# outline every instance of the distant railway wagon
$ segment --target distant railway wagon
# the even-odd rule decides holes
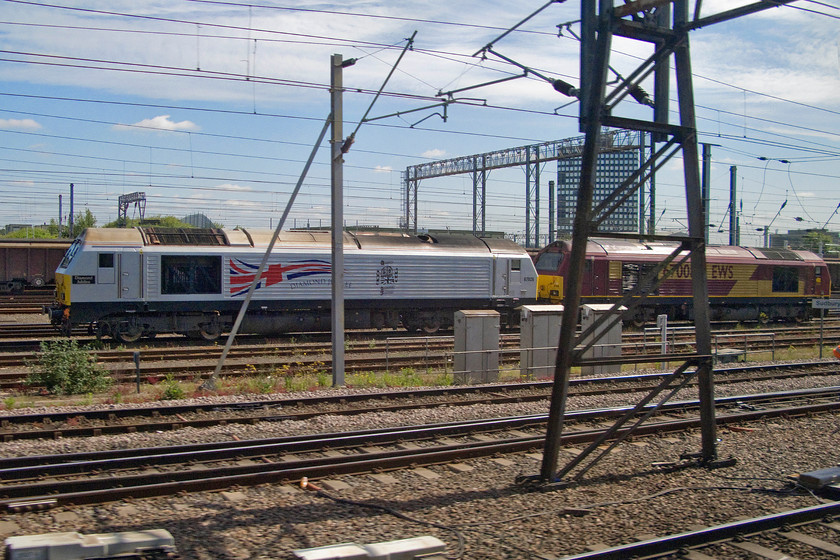
[[[67,239],[0,239],[0,293],[21,293],[26,286],[42,287],[55,283],[55,271],[72,241]]]
[[[812,316],[811,299],[830,296],[831,282],[826,263],[815,254],[806,251],[728,246],[707,246],[706,251],[708,288],[712,320],[758,321],[789,320],[803,320]],[[639,284],[645,276],[678,247],[676,243],[654,242],[646,243],[620,240],[591,238],[588,243],[582,282],[582,299],[584,303],[608,303],[616,301]],[[629,319],[638,325],[651,320],[660,314],[666,314],[672,319],[693,319],[691,266],[689,261],[677,266],[680,256],[670,265],[677,268],[655,288],[644,290],[648,297]],[[542,301],[560,303],[564,295],[565,279],[569,270],[570,241],[556,241],[540,251],[534,261],[539,274],[538,297]]]
[[[98,336],[110,336],[127,343],[160,333],[176,333],[211,340],[230,330],[273,235],[273,231],[243,229],[90,228],[74,241],[56,270],[56,301],[45,309],[52,323],[68,332],[73,325],[88,324]],[[532,261],[524,249],[507,240],[460,235],[344,234],[344,286],[346,327],[351,328],[401,327],[429,332],[452,326],[454,312],[460,309],[493,309],[499,311],[503,322],[516,323],[519,304],[536,302],[537,274]],[[331,300],[331,235],[327,232],[282,232],[271,253],[246,315],[239,332],[260,333],[329,329]]]

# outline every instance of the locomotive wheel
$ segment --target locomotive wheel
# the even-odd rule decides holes
[[[437,333],[440,328],[440,323],[436,320],[430,319],[425,321],[422,327],[423,332],[428,334],[432,334]]]
[[[140,339],[143,333],[142,328],[138,325],[123,323],[118,326],[114,337],[121,343],[133,343]]]
[[[415,315],[404,311],[401,315],[401,322],[404,328],[409,332],[418,332],[421,330],[422,326],[419,320],[417,320]]]
[[[198,334],[201,339],[208,341],[214,341],[218,339],[221,333],[219,326],[215,324],[206,324],[199,327]]]

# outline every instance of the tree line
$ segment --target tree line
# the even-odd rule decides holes
[[[0,238],[15,238],[20,239],[33,238],[54,239],[70,237],[69,224],[63,223],[59,225],[55,219],[51,219],[48,224],[29,226],[10,232],[1,234]],[[159,215],[142,220],[134,218],[120,219],[107,223],[103,227],[107,228],[124,227],[134,227],[142,225],[152,225],[156,227],[171,228],[194,228],[195,226],[173,216],[163,216]],[[74,215],[73,236],[78,235],[88,228],[97,227],[97,219],[90,210],[86,208]],[[213,227],[222,228],[221,224],[213,223]]]

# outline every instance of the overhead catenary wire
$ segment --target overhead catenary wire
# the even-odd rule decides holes
[[[326,87],[326,84],[324,84],[320,87]],[[760,94],[757,92],[753,92],[751,93]],[[776,99],[780,99],[782,98],[778,98]],[[724,82],[719,82],[722,83]]]
[[[62,6],[53,4],[34,2],[23,0],[4,0],[10,2],[60,9],[76,10],[130,18],[137,17],[159,21],[163,21],[193,25],[212,25],[206,23],[202,23],[189,20],[132,14],[75,7]],[[285,10],[331,13],[361,17],[376,17],[387,19],[413,21],[479,27],[488,27],[486,26],[477,26],[465,23],[447,22],[436,20],[426,20],[414,18],[403,18],[395,16],[364,14],[355,14],[348,12],[342,12],[326,10],[304,9],[268,6],[261,7]],[[283,31],[273,30],[255,30],[250,27],[239,27],[231,25],[219,25],[219,27],[251,31],[259,31],[267,33],[288,33]],[[197,2],[204,2],[210,4],[225,4],[246,7],[254,6],[250,4],[229,2],[216,2],[209,0],[189,0]],[[538,12],[553,3],[564,0],[552,0],[542,7]],[[743,90],[758,95],[769,95],[750,90]],[[696,77],[715,81],[711,78],[695,74]],[[737,87],[720,81],[722,85]],[[792,5],[784,5],[783,8],[792,8]],[[793,102],[785,99],[776,97],[776,99]],[[489,27],[493,29],[505,29],[497,28]],[[519,29],[515,31],[524,31]]]
[[[458,131],[454,131],[448,130],[450,131],[444,131],[432,129],[423,129],[442,133],[451,134],[457,134],[460,132]],[[30,3],[33,4],[38,4],[36,3]]]

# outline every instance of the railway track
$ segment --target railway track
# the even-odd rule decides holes
[[[100,503],[129,498],[137,498],[269,483],[278,483],[420,466],[537,449],[544,445],[543,429],[547,414],[519,417],[305,436],[153,448],[127,449],[71,454],[0,459],[0,510],[13,513],[63,506]],[[716,400],[718,424],[723,425],[761,420],[771,417],[814,414],[840,410],[840,386],[791,392],[729,397]],[[561,443],[572,446],[590,442],[605,431],[598,425],[605,420],[626,414],[629,407],[568,413]],[[641,435],[696,429],[699,424],[696,400],[666,405],[635,433]]]
[[[552,382],[529,382],[468,387],[453,387],[386,392],[373,395],[363,394],[336,396],[331,395],[220,404],[191,404],[122,408],[82,412],[59,412],[27,413],[0,417],[0,441],[12,441],[16,439],[49,439],[98,436],[122,433],[168,431],[188,427],[199,428],[227,424],[252,424],[263,421],[302,420],[325,415],[357,415],[367,413],[447,406],[487,405],[548,400]],[[808,363],[737,367],[717,370],[716,384],[763,381],[806,376],[835,375],[840,373],[840,366],[833,363],[814,362]],[[660,383],[664,374],[650,374],[592,378],[577,378],[570,380],[570,396],[588,396],[618,393],[648,392]]]
[[[105,349],[95,351],[98,362],[104,366],[118,383],[131,383],[168,377],[180,381],[190,381],[206,377],[214,370],[221,353],[220,346],[190,346],[111,350]],[[397,339],[348,342],[345,368],[348,373],[409,370],[450,372],[453,361],[452,337],[417,338],[401,337]],[[283,344],[245,344],[233,346],[223,369],[224,375],[279,375],[312,374],[328,371],[331,366],[330,347],[328,343],[287,341]],[[39,354],[34,351],[0,352],[0,389],[20,391],[29,372],[27,365],[36,361]],[[517,335],[504,335],[500,345],[500,364],[514,369],[520,358]],[[626,355],[641,355],[640,347],[625,343],[624,350]],[[786,348],[794,344],[793,340],[777,338],[778,346]],[[648,352],[658,352],[659,344],[650,343],[643,349]],[[796,338],[801,344],[812,345],[810,335]],[[752,339],[750,351],[759,351]],[[682,350],[691,350],[683,345]]]
[[[840,546],[832,542],[840,531],[840,523],[834,519],[840,515],[840,501],[730,523],[689,532],[650,539],[644,541],[565,557],[561,560],[624,560],[630,558],[638,560],[655,559],[680,559],[693,560],[742,557],[745,553],[751,557],[783,559],[834,557],[840,556]]]
[[[38,314],[42,313],[42,306],[51,303],[54,298],[54,288],[28,288],[21,294],[0,294],[0,316],[4,315],[19,314]]]
[[[22,323],[0,324],[0,341],[2,341],[0,348],[5,349],[10,346],[9,340],[18,340],[17,348],[23,350],[30,348],[37,348],[39,341],[58,337],[59,334],[56,328],[50,324],[44,323],[43,324],[37,323],[26,324]],[[86,329],[76,329],[73,333],[75,337],[79,337],[81,342],[88,342],[95,339],[92,337],[84,337],[87,331]]]
[[[138,380],[159,379],[170,376],[176,380],[183,381],[206,377],[214,370],[222,350],[218,346],[184,347],[131,350],[103,350],[95,352],[98,362],[104,366],[118,383],[132,383]],[[232,347],[222,372],[227,375],[273,374],[291,376],[300,373],[310,374],[328,371],[331,365],[330,348],[328,344],[314,343],[294,343],[281,346],[267,345],[240,345]],[[407,338],[397,341],[392,341],[385,347],[372,346],[368,343],[348,344],[348,354],[345,359],[345,369],[348,373],[374,371],[399,371],[403,368],[420,369],[451,368],[451,339],[431,342]],[[0,352],[0,367],[9,369],[0,372],[0,389],[14,390],[21,389],[28,374],[27,364],[37,361],[37,352]],[[512,339],[502,344],[507,362],[511,364],[519,360],[519,352],[513,346],[517,343]],[[140,368],[134,361],[136,353]]]
[[[719,342],[743,341],[744,337],[771,332],[781,336],[793,336],[799,334],[818,337],[820,328],[819,321],[815,320],[798,326],[787,326],[780,324],[751,328],[724,328],[729,323],[719,325],[712,334],[720,337]],[[46,339],[63,337],[56,328],[48,323],[0,323],[0,340],[15,339]],[[348,331],[347,336],[374,339],[392,337],[408,337],[412,334],[402,330],[371,330],[367,331]],[[622,337],[630,344],[640,345],[646,342],[658,344],[654,329],[648,328],[649,334],[639,331],[626,329]],[[690,324],[675,323],[671,325],[670,335],[676,342],[693,339],[693,334]],[[180,335],[162,335],[153,339],[145,338],[138,342],[136,346],[153,346],[157,344],[169,344],[173,341],[183,342],[187,339]],[[280,340],[305,337],[310,338],[324,337],[329,341],[329,333],[316,332],[287,333],[274,338]],[[73,337],[83,344],[96,340],[88,331],[87,327],[76,327],[73,332]],[[840,329],[840,318],[827,318],[823,324],[826,338],[831,333],[836,334]],[[238,335],[240,339],[265,338],[255,335]],[[118,346],[115,341],[105,340],[103,344]],[[442,331],[441,338],[452,335]],[[39,306],[33,313],[42,314]],[[518,333],[509,333],[510,337],[518,337]],[[25,313],[22,311],[9,311],[9,313]],[[32,344],[34,349],[38,344]]]
[[[396,336],[391,332],[361,332],[348,339],[347,350],[351,356],[348,371],[364,370],[368,365],[365,360],[366,354],[375,359],[384,353],[386,362],[385,369],[407,367],[435,368],[444,366],[452,360],[453,340],[451,336],[427,337]],[[135,372],[134,355],[138,352],[141,362],[217,360],[221,353],[219,345],[185,346],[172,346],[184,342],[182,337],[168,337],[154,346],[130,349],[120,346],[115,349],[103,348],[95,351],[99,362],[105,364],[116,364],[108,367],[117,375]],[[302,342],[293,337],[274,339],[263,344],[241,344],[233,346],[229,355],[232,360],[252,358],[251,365],[275,364],[282,367],[284,359],[294,358],[293,363],[299,367],[311,369],[315,362],[320,362],[332,352],[329,339],[316,336],[316,340],[323,338],[322,342]],[[794,346],[808,346],[817,344],[820,338],[819,329],[810,328],[788,328],[771,332],[719,331],[714,333],[715,348],[733,348],[751,352],[767,351]],[[0,339],[3,332],[16,333],[15,341],[3,340],[0,344],[0,354],[0,367],[21,367],[36,360],[40,347],[36,340],[19,340],[24,332],[13,326],[0,326]],[[622,350],[625,355],[659,354],[661,342],[639,333],[624,333]],[[500,341],[503,360],[508,351],[510,360],[515,360],[519,342],[519,334],[502,334]],[[694,333],[681,332],[678,337],[671,337],[670,351],[690,351]],[[840,324],[830,328],[823,328],[823,341],[840,338]],[[154,375],[171,373],[171,368],[155,372],[144,367],[144,374]],[[52,328],[47,325],[37,325],[36,331]],[[194,365],[190,375],[203,368]],[[246,337],[242,341],[253,341],[255,337]],[[406,352],[415,352],[409,357]],[[0,379],[0,388],[5,381]]]

